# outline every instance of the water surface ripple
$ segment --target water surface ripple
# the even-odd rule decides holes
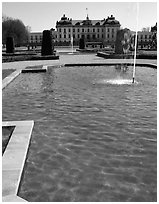
[[[49,68],[48,73],[34,74],[22,74],[10,84],[7,88],[3,90],[3,121],[8,120],[34,120],[35,124],[19,193],[20,196],[31,202],[88,202],[141,202],[153,202],[157,201],[157,105],[157,82],[156,77],[157,73],[154,69],[137,67],[136,74],[136,84],[114,84],[106,83],[107,80],[126,79],[130,80],[132,76],[132,67],[125,74],[115,70],[114,66],[106,67],[99,67],[63,67],[55,69]]]

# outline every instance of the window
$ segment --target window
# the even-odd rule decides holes
[[[145,35],[145,39],[147,39],[147,35]]]
[[[90,35],[87,35],[87,39],[90,39]]]
[[[112,38],[114,38],[114,35],[112,33]]]
[[[99,32],[99,29],[96,31]]]
[[[64,34],[64,38],[66,38],[66,34]]]
[[[92,37],[93,37],[94,40],[96,37],[96,35],[94,33]]]
[[[97,38],[99,38],[100,37],[98,33]]]
[[[61,39],[61,34],[59,35],[60,37]]]
[[[69,38],[71,38],[71,35],[69,33]]]
[[[104,38],[104,35],[102,33],[102,38]]]
[[[109,27],[107,31],[109,32],[109,30],[110,32]]]
[[[75,32],[75,29],[73,29],[73,32]]]
[[[108,33],[107,38],[109,38],[109,34]]]
[[[59,28],[59,32],[61,32],[61,28]]]
[[[83,27],[82,32],[84,32],[84,28]]]
[[[78,33],[78,38],[80,38],[80,35]]]
[[[114,29],[112,29],[112,33],[114,33]]]
[[[69,32],[71,32],[70,28],[69,27]]]
[[[88,31],[89,33],[89,29],[88,27]]]
[[[64,33],[66,33],[66,29],[64,27]]]
[[[93,28],[93,32],[95,32],[95,28]]]
[[[78,29],[78,32],[80,32],[80,29]]]
[[[73,34],[73,38],[75,38],[75,34]]]

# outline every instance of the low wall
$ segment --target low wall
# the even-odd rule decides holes
[[[126,56],[125,55],[121,54],[110,54],[103,52],[97,52],[97,56],[100,57],[106,58],[109,59],[122,59]],[[137,54],[136,58],[139,59],[157,59],[157,55],[153,54]],[[133,58],[135,57],[131,54],[128,54],[127,57],[129,59]]]

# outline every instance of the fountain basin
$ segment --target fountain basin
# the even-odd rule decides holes
[[[3,120],[15,120],[15,118],[22,120],[26,119],[35,121],[31,142],[29,149],[19,192],[19,196],[29,201],[73,202],[77,201],[84,202],[89,201],[117,202],[132,201],[137,202],[142,201],[146,202],[155,201],[157,196],[157,187],[156,182],[157,176],[157,126],[156,122],[157,118],[157,82],[156,77],[157,73],[156,69],[137,67],[136,72],[136,81],[139,83],[131,84],[122,84],[124,85],[105,83],[110,80],[131,80],[132,76],[132,67],[125,73],[116,70],[114,66],[86,66],[70,67],[53,68],[49,67],[47,73],[30,74],[21,74],[9,85],[3,91]]]

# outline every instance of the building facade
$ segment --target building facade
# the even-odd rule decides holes
[[[79,40],[84,37],[86,44],[87,47],[103,47],[110,46],[114,47],[115,44],[117,31],[120,30],[120,25],[119,21],[117,21],[113,15],[112,15],[106,19],[100,20],[90,20],[88,16],[88,14],[85,20],[74,20],[67,18],[64,14],[62,18],[61,16],[61,20],[56,22],[56,30],[52,28],[50,30],[52,34],[52,38],[54,45],[66,45],[70,46],[72,40],[74,45],[79,45]],[[157,48],[157,24],[153,27],[151,27],[151,31],[138,31],[138,48],[148,48],[150,45],[153,39],[151,38],[155,38],[155,43]],[[30,46],[37,46],[41,45],[42,41],[42,32],[32,32],[30,33],[29,42]],[[135,31],[131,31],[131,35],[135,35]]]
[[[153,33],[149,31],[138,31],[137,34],[137,43],[138,41],[137,45],[138,43],[138,48],[142,49],[145,48],[147,49],[148,47],[149,49],[151,44],[152,38]],[[136,35],[135,32],[136,31],[131,31],[132,37],[134,34],[134,36]]]
[[[29,38],[29,44],[33,46],[36,45],[41,45],[42,41],[42,32],[31,32]]]
[[[56,29],[57,31],[56,42],[67,44],[70,44],[71,40],[72,37],[74,45],[78,45],[79,44],[79,40],[80,38],[84,38],[86,42],[93,42],[95,45],[95,41],[98,45],[98,42],[103,44],[103,46],[110,45],[114,45],[117,31],[120,29],[120,25],[119,21],[117,21],[113,15],[112,15],[106,19],[100,20],[90,20],[88,16],[88,14],[85,20],[74,20],[67,18],[64,14],[62,18],[61,16],[61,20],[56,22]]]
[[[143,47],[148,48],[149,47],[151,40],[152,36],[152,32],[146,31],[139,31],[138,34],[138,47],[141,48],[145,48]]]
[[[41,46],[42,42],[42,40],[43,32],[31,32],[29,38],[29,42],[30,46]],[[57,33],[56,33],[55,29],[51,28],[50,30],[52,35],[52,41],[55,42],[56,40]]]

